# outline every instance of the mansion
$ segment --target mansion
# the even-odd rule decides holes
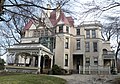
[[[51,69],[54,64],[56,64],[67,71],[67,73],[73,73],[88,74],[92,74],[96,73],[100,74],[105,73],[111,74],[111,67],[116,67],[116,63],[114,51],[111,49],[109,41],[103,41],[102,39],[101,32],[102,24],[98,21],[89,21],[83,22],[76,26],[74,25],[74,21],[72,17],[66,17],[64,13],[61,9],[58,8],[57,10],[53,10],[52,13],[49,9],[46,13],[44,12],[43,11],[43,16],[40,18],[41,22],[35,22],[37,21],[31,19],[25,26],[24,29],[24,37],[21,38],[21,40],[20,44],[15,44],[9,48],[8,49],[7,62],[7,66],[6,66],[8,70],[17,69],[26,69],[23,71],[31,70],[35,72],[36,71],[41,72],[41,69],[45,70],[47,69]],[[11,59],[12,57],[12,60],[8,60]]]

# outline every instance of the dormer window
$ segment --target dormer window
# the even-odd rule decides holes
[[[69,33],[69,28],[70,27],[66,26],[66,32]]]
[[[48,30],[45,30],[45,36],[48,36]]]
[[[33,33],[33,37],[39,37],[40,35],[40,30],[34,30]]]
[[[44,30],[41,29],[41,36],[44,36]]]
[[[76,31],[77,35],[80,35],[80,29],[77,29]]]
[[[63,33],[63,26],[65,25],[62,24],[60,25],[59,26],[59,33]]]

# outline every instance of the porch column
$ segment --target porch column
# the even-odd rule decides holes
[[[52,55],[51,62],[51,68],[52,70],[53,62],[53,57]]]
[[[8,61],[9,51],[6,56],[6,65],[8,65]]]
[[[14,66],[18,66],[18,56],[16,55],[16,51],[13,55],[15,57],[14,62]]]
[[[41,58],[41,54],[42,50],[40,49],[39,48],[38,60],[38,73],[40,73],[40,70],[41,66],[40,68]]]
[[[86,65],[85,55],[83,53],[83,74],[85,74],[85,67],[86,69],[85,63]]]
[[[110,67],[112,67],[112,58],[110,61]]]
[[[43,56],[43,68],[45,68],[45,63],[46,59],[44,55]]]

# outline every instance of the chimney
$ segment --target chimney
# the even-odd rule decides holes
[[[56,12],[56,20],[59,18],[61,9],[60,4],[61,3],[57,3],[56,6],[57,7]]]
[[[50,4],[47,4],[47,8],[48,8],[47,12],[47,16],[50,17],[50,13],[52,11],[48,9],[52,9],[51,8]]]

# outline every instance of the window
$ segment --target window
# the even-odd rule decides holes
[[[76,31],[77,35],[80,35],[80,29],[77,29]]]
[[[54,33],[56,34],[56,29],[54,29]]]
[[[89,66],[90,64],[90,58],[86,58],[86,65]]]
[[[98,65],[98,58],[96,57],[94,57],[94,65]]]
[[[96,38],[96,31],[94,30],[92,30],[92,38]]]
[[[65,66],[68,66],[68,54],[65,54]]]
[[[107,54],[107,49],[103,49],[103,54]]]
[[[86,30],[86,38],[90,38],[90,30]]]
[[[85,48],[86,52],[89,52],[90,50],[90,43],[88,42],[85,43],[85,47],[86,49]]]
[[[41,36],[44,36],[44,30],[41,30]]]
[[[48,30],[45,30],[45,36],[48,36]]]
[[[56,43],[55,38],[53,38],[53,49],[55,49],[55,47]]]
[[[68,37],[67,39],[66,37],[65,44],[65,48],[68,49],[69,41]]]
[[[40,37],[40,30],[34,30],[33,35],[33,37]]]
[[[77,43],[76,48],[78,50],[80,50],[80,39],[76,39],[76,45]]]
[[[97,48],[97,42],[93,42],[93,52],[97,52],[98,51]]]
[[[63,33],[63,26],[65,25],[60,25],[59,28],[59,33]]]
[[[69,28],[70,27],[66,26],[66,32],[69,33]]]

